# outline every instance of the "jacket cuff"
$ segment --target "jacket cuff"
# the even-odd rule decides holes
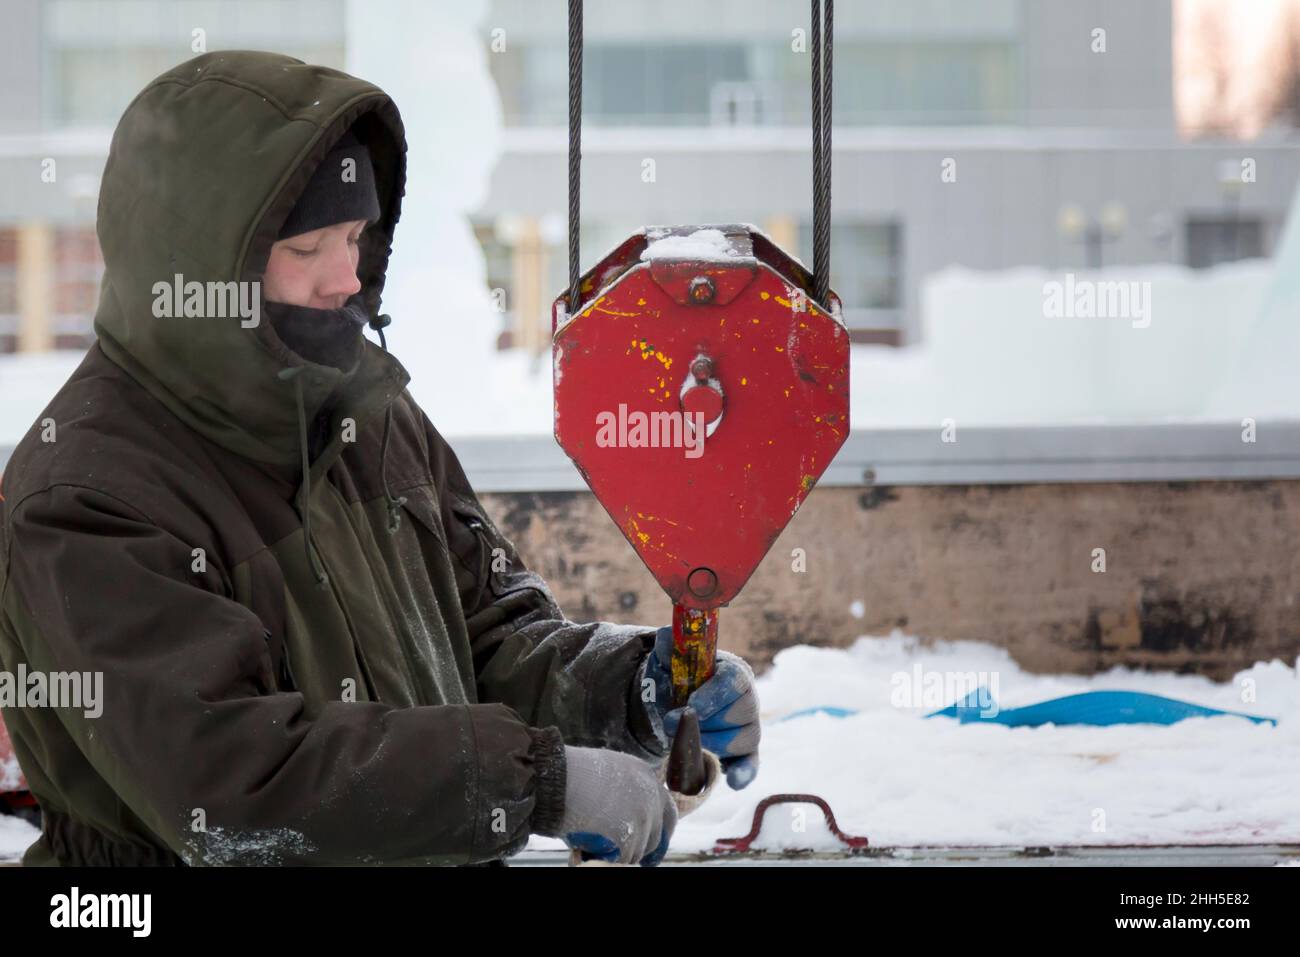
[[[563,738],[557,726],[543,728],[529,728],[532,739],[530,754],[534,762],[534,772],[536,780],[535,801],[531,822],[531,832],[546,836],[559,836],[560,826],[564,814],[567,779],[567,770]]]

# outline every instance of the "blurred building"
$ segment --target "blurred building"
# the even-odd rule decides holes
[[[1300,166],[1293,142],[1188,142],[1177,135],[1174,107],[1173,14],[1171,2],[1118,3],[1071,0],[897,0],[836,6],[832,274],[856,341],[912,341],[919,333],[921,280],[936,269],[958,264],[981,270],[1031,265],[1065,269],[1098,264],[1174,262],[1201,268],[1226,260],[1268,255],[1284,220]],[[582,195],[584,268],[641,224],[754,222],[811,263],[810,55],[792,52],[793,31],[808,27],[808,4],[799,0],[661,0],[586,4]],[[485,43],[506,47],[488,55],[506,113],[505,149],[478,226],[497,284],[508,291],[507,337],[531,349],[546,348],[550,301],[566,284],[567,26],[561,1],[493,0],[484,28]],[[654,160],[654,183],[642,179],[645,160]],[[1253,170],[1254,182],[1241,183],[1242,168]]]
[[[1295,144],[1277,136],[1246,142],[1180,139],[1174,115],[1173,11],[1170,0],[1130,3],[1071,0],[880,0],[837,5],[835,30],[832,276],[856,342],[908,342],[918,338],[923,277],[946,266],[1081,268],[1091,264],[1182,263],[1198,267],[1271,253],[1300,170]],[[606,0],[586,4],[582,204],[584,268],[641,224],[752,222],[811,262],[810,57],[796,32],[808,29],[807,0]],[[102,269],[93,235],[96,190],[113,125],[127,103],[150,78],[191,55],[197,27],[208,50],[258,47],[341,68],[346,44],[345,0],[9,0],[0,48],[0,351],[86,344]],[[550,300],[566,286],[567,23],[564,0],[490,0],[482,28],[485,57],[499,87],[505,123],[503,153],[474,226],[485,253],[489,287],[501,293],[500,346],[547,349]],[[39,176],[48,158],[58,165],[54,183]]]
[[[114,127],[128,103],[153,77],[206,49],[270,49],[342,69],[344,53],[344,0],[89,0],[5,0],[0,25],[0,263],[0,352],[88,347],[94,337],[91,329],[103,268],[94,227],[99,182]]]

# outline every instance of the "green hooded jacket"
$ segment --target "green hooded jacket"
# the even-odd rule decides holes
[[[358,274],[375,325],[405,179],[405,138],[397,108],[382,90],[353,76],[272,53],[206,53],[154,79],[129,105],[115,131],[100,190],[97,230],[107,267],[94,325],[99,340],[14,452],[0,487],[0,662],[7,671],[102,673],[102,714],[75,707],[6,707],[3,712],[20,765],[43,811],[43,834],[24,856],[25,864],[478,863],[517,853],[532,833],[553,834],[564,810],[564,743],[659,757],[666,748],[661,729],[640,704],[634,673],[653,644],[655,628],[567,621],[550,593],[486,515],[452,451],[405,389],[409,374],[386,351],[368,340],[350,371],[309,363],[287,348],[264,320],[156,316],[157,283],[259,281],[280,224],[335,141],[350,128],[372,151],[382,215],[363,235]],[[326,417],[328,441],[303,472],[308,424]]]

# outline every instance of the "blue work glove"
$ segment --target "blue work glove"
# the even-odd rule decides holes
[[[755,778],[759,767],[758,746],[760,738],[759,705],[752,670],[741,657],[719,649],[717,655],[714,675],[691,694],[687,702],[699,716],[702,747],[717,755],[730,787],[735,790],[743,789]],[[653,700],[645,703],[646,709],[655,711],[670,742],[677,731],[682,709],[673,709],[670,665],[673,646],[673,629],[668,626],[658,629],[655,646],[642,665],[642,677],[652,679],[655,690]]]

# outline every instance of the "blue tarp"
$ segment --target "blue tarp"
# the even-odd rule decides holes
[[[1277,724],[1278,719],[1216,709],[1153,694],[1125,691],[1094,691],[1071,695],[1017,708],[1000,709],[987,689],[979,688],[960,702],[926,716],[956,717],[961,723],[987,722],[1016,727],[1036,727],[1044,724],[1106,726],[1124,724],[1153,724],[1170,725],[1190,717],[1237,716],[1259,723]]]
[[[1105,726],[1124,724],[1151,724],[1170,725],[1190,717],[1236,716],[1258,723],[1277,724],[1277,719],[1217,709],[1152,694],[1127,691],[1095,691],[1071,695],[1017,708],[1000,709],[986,688],[981,687],[959,702],[925,717],[956,717],[961,723],[986,722],[1015,727],[1035,727],[1047,724]],[[856,710],[842,707],[823,706],[804,709],[779,719],[785,721],[820,713],[840,719],[857,714]]]

